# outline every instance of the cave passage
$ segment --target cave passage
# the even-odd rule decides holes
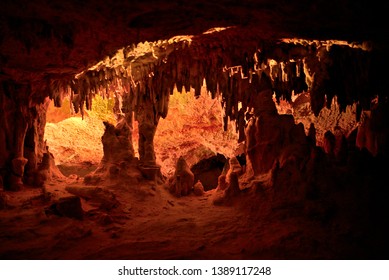
[[[177,159],[182,155],[186,158],[191,166],[204,159],[214,157],[218,154],[228,158],[234,156],[237,148],[237,136],[234,125],[231,123],[228,131],[223,131],[222,116],[222,110],[220,100],[212,99],[203,86],[203,91],[200,97],[194,97],[193,89],[188,93],[181,93],[175,90],[170,97],[169,106],[169,113],[165,119],[159,121],[154,142],[156,153],[156,161],[161,167],[162,174],[166,177],[173,175]],[[117,117],[113,110],[115,102],[113,98],[105,99],[95,96],[92,110],[86,110],[83,119],[80,113],[75,114],[69,106],[69,98],[64,99],[63,104],[60,108],[55,107],[53,103],[49,104],[45,134],[45,140],[51,151],[55,156],[55,162],[63,174],[67,176],[72,175],[83,177],[95,169],[103,156],[103,150],[101,138],[104,132],[103,121],[108,121],[114,125],[117,125]],[[134,120],[132,136],[135,156],[139,158],[138,145],[138,122]],[[217,182],[211,187],[216,188]]]
[[[96,64],[90,65],[76,75],[52,76],[28,81],[2,80],[0,91],[1,104],[0,135],[2,143],[0,157],[1,186],[0,197],[0,257],[7,259],[384,259],[388,257],[388,188],[388,102],[383,80],[381,52],[368,44],[342,41],[269,38],[260,34],[239,35],[239,28],[218,28],[192,36],[179,36],[152,42],[146,41],[121,48]],[[53,113],[52,102],[65,116],[61,117]]]

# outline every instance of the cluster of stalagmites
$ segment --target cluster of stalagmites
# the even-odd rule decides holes
[[[93,173],[86,176],[84,180],[85,184],[96,184],[105,179],[106,178],[131,180],[132,183],[137,182],[141,175],[136,168],[138,165],[138,160],[134,155],[134,150],[132,144],[132,122],[128,122],[128,119],[122,118],[116,126],[115,126],[108,122],[104,121],[105,131],[102,137],[103,151],[104,155],[97,169]]]
[[[7,144],[1,150],[1,172],[5,189],[17,189],[22,183],[40,184],[36,178],[45,151],[44,138],[45,110],[47,106],[47,96],[54,100],[56,106],[61,106],[63,95],[70,94],[73,110],[92,109],[92,98],[96,94],[107,96],[115,92],[117,112],[123,119],[116,128],[106,123],[106,131],[103,137],[104,157],[99,168],[94,175],[103,174],[116,175],[128,165],[134,165],[132,141],[128,136],[133,116],[139,123],[139,160],[137,164],[146,177],[153,178],[159,173],[153,146],[154,136],[160,117],[164,118],[168,112],[169,97],[175,87],[180,91],[194,89],[194,94],[199,97],[204,80],[208,91],[214,98],[219,97],[224,109],[224,129],[228,121],[235,120],[240,142],[247,142],[247,156],[251,161],[255,172],[271,168],[273,154],[279,156],[275,146],[289,138],[302,139],[303,130],[301,126],[294,127],[292,117],[274,117],[274,104],[270,102],[272,93],[290,99],[292,93],[310,91],[312,110],[317,114],[323,106],[330,104],[335,94],[342,108],[358,99],[360,107],[369,102],[369,97],[381,92],[381,76],[375,55],[361,49],[335,45],[330,46],[317,43],[299,43],[253,40],[249,42],[218,41],[193,38],[189,41],[161,42],[150,44],[150,51],[135,55],[133,48],[126,48],[120,53],[121,58],[115,57],[79,75],[74,79],[64,79],[48,78],[46,82],[23,84],[3,81],[0,90],[2,109],[0,141]],[[278,144],[270,146],[261,142],[261,137],[269,137],[268,142]],[[264,130],[271,130],[274,135],[262,135]],[[291,145],[299,145],[298,140],[290,140]],[[99,181],[96,176],[85,180]],[[130,140],[123,145],[124,137]],[[287,131],[278,135],[279,130]],[[297,161],[300,155],[295,155]]]
[[[306,134],[302,124],[296,124],[292,115],[279,115],[271,98],[272,93],[269,89],[256,97],[261,105],[252,115],[245,129],[245,136],[243,160],[241,155],[228,159],[214,186],[213,201],[214,205],[230,205],[243,192],[249,189],[261,192],[270,192],[278,199],[294,201],[299,201],[306,198],[317,199],[318,195],[326,195],[331,188],[335,189],[339,187],[346,188],[355,184],[347,181],[340,180],[339,175],[346,179],[357,169],[364,165],[364,159],[371,160],[368,154],[377,156],[384,160],[388,154],[388,140],[389,132],[387,128],[388,107],[387,103],[373,106],[371,111],[364,113],[364,118],[374,117],[374,119],[365,120],[363,125],[348,135],[344,135],[340,127],[334,127],[332,131],[327,131],[324,136],[324,142],[323,147],[316,146],[316,133],[313,123]],[[177,163],[175,174],[169,179],[168,184],[170,192],[178,197],[191,194],[202,195],[204,191],[201,181],[195,182],[193,172],[182,156]],[[372,168],[365,169],[367,175],[360,176],[370,178]],[[207,176],[215,176],[215,174],[207,173]],[[210,181],[208,177],[201,180]],[[277,194],[283,196],[278,198]]]
[[[0,175],[2,184],[5,190],[16,191],[20,189],[25,185],[35,187],[39,187],[43,186],[45,181],[54,177],[61,177],[62,175],[56,167],[54,161],[53,155],[49,152],[49,148],[44,141],[44,130],[46,122],[46,113],[49,103],[49,99],[34,95],[32,86],[28,84],[19,84],[12,81],[2,81],[0,85],[0,104],[1,108],[0,129],[0,140],[2,144],[0,147]]]
[[[228,121],[235,121],[240,143],[246,139],[245,129],[251,117],[259,111],[268,110],[269,91],[276,93],[277,98],[283,97],[290,100],[292,94],[307,91],[311,91],[311,106],[316,116],[323,106],[331,104],[332,98],[337,95],[342,108],[354,102],[357,97],[370,95],[372,75],[371,57],[369,53],[361,49],[335,45],[329,46],[319,42],[311,43],[262,42],[254,44],[252,42],[243,46],[237,46],[237,41],[230,44],[193,40],[172,42],[166,41],[150,44],[143,53],[137,52],[134,47],[123,49],[114,57],[81,74],[71,82],[71,97],[74,109],[82,111],[85,105],[88,110],[92,107],[92,99],[95,94],[106,96],[115,91],[114,97],[119,105],[116,110],[130,120],[133,114],[139,123],[139,146],[140,162],[144,164],[143,173],[148,177],[153,177],[159,171],[155,161],[153,142],[155,132],[160,117],[165,118],[168,112],[169,97],[175,87],[180,91],[184,90],[188,93],[193,87],[195,96],[199,96],[205,80],[207,90],[213,98],[219,97],[224,109],[224,127],[226,131]],[[288,121],[293,124],[293,118]]]

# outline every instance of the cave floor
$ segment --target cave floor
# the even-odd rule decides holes
[[[97,186],[111,194],[118,203],[115,207],[107,208],[101,200],[81,198],[84,216],[82,220],[54,215],[46,210],[56,199],[69,195],[65,188],[79,189],[96,188],[84,185],[82,178],[72,175],[47,183],[45,192],[37,188],[26,188],[17,193],[7,192],[10,208],[0,211],[0,259],[194,259],[322,259],[358,257],[358,251],[350,238],[350,229],[335,222],[328,223],[307,217],[302,206],[293,204],[283,207],[273,207],[263,199],[253,198],[249,191],[236,198],[231,205],[214,206],[213,201],[216,190],[208,191],[202,196],[191,195],[179,198],[175,197],[169,193],[164,185],[145,180],[136,184],[125,182],[105,182]]]

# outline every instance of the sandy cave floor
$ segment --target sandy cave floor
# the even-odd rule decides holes
[[[68,177],[48,184],[44,194],[41,189],[28,189],[9,195],[9,203],[14,208],[0,212],[0,259],[205,259],[308,258],[330,258],[336,248],[327,245],[332,242],[325,237],[326,233],[317,222],[304,220],[297,214],[298,209],[270,209],[268,204],[248,206],[247,197],[237,198],[232,206],[216,206],[212,203],[215,190],[209,191],[203,196],[197,197],[192,194],[187,197],[177,198],[173,196],[161,185],[156,185],[151,181],[143,181],[139,185],[131,186],[124,183],[102,186],[116,197],[119,205],[109,210],[101,208],[102,204],[92,200],[82,199],[82,207],[85,213],[83,220],[57,216],[47,212],[50,202],[62,196],[69,196],[64,187],[86,187],[80,179]],[[253,207],[259,211],[253,216]]]

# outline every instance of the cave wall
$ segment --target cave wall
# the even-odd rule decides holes
[[[374,104],[373,104],[370,110],[366,110],[362,111],[361,116],[361,123],[358,129],[356,136],[355,144],[357,148],[363,149],[367,149],[372,155],[377,156],[389,156],[389,106],[388,102],[379,102]]]
[[[211,97],[220,98],[225,111],[224,123],[235,119],[240,141],[244,141],[247,122],[250,116],[245,116],[246,109],[258,119],[265,102],[260,98],[265,90],[274,91],[277,97],[290,100],[292,93],[310,91],[312,111],[317,115],[324,106],[329,106],[335,94],[341,109],[356,102],[360,111],[370,109],[370,100],[379,96],[380,102],[388,102],[385,87],[385,74],[387,42],[379,35],[385,31],[382,21],[382,9],[372,3],[350,3],[346,1],[337,1],[314,3],[276,3],[264,0],[257,3],[242,0],[239,5],[226,1],[196,1],[184,5],[179,1],[160,3],[117,1],[114,6],[103,1],[63,2],[40,1],[6,1],[3,6],[4,11],[0,16],[0,51],[1,139],[5,145],[1,147],[0,166],[4,183],[8,188],[19,183],[24,175],[24,182],[32,182],[30,178],[44,154],[44,132],[46,97],[54,100],[56,106],[61,106],[62,96],[70,95],[76,112],[91,108],[93,96],[97,94],[108,96],[112,89],[120,89],[130,114],[141,115],[140,104],[143,99],[148,100],[155,120],[167,115],[169,97],[174,87],[188,91],[192,88],[198,97],[204,78]],[[136,52],[139,44],[150,48],[142,53]],[[194,34],[185,38],[171,37],[178,34]],[[207,29],[221,25],[227,28]],[[294,37],[305,38],[300,40],[288,39]]]
[[[122,97],[122,110],[129,116],[134,112],[137,120],[141,120],[140,126],[150,124],[139,137],[148,147],[140,151],[141,157],[145,154],[151,154],[144,161],[155,164],[155,157],[153,149],[153,136],[160,117],[165,118],[168,112],[169,97],[175,86],[178,90],[189,92],[193,87],[195,96],[199,96],[204,79],[208,91],[213,98],[219,98],[224,110],[224,130],[229,121],[236,121],[236,130],[239,134],[239,141],[244,141],[246,137],[245,129],[250,118],[254,116],[255,120],[249,125],[247,134],[255,135],[249,142],[249,146],[256,146],[248,154],[254,167],[254,173],[268,171],[279,154],[276,147],[284,145],[285,139],[292,139],[288,145],[293,143],[294,133],[302,139],[293,124],[293,119],[270,116],[277,113],[271,97],[274,91],[277,99],[291,100],[292,94],[308,91],[311,95],[311,107],[316,116],[324,106],[330,106],[335,95],[342,111],[346,106],[357,102],[361,108],[365,108],[377,95],[384,103],[387,97],[380,79],[382,75],[377,69],[379,63],[376,51],[364,45],[352,45],[341,42],[293,40],[265,40],[254,35],[241,41],[229,34],[231,41],[215,40],[224,35],[222,31],[190,38],[186,37],[178,39],[140,44],[146,51],[140,55],[136,46],[131,46],[120,50],[113,56],[71,79],[67,77],[55,79],[50,77],[35,83],[19,83],[4,80],[2,90],[5,119],[14,118],[15,128],[10,128],[9,124],[4,124],[5,130],[2,137],[11,144],[3,152],[3,166],[11,166],[14,161],[12,172],[17,173],[16,177],[4,175],[6,185],[22,176],[26,182],[33,183],[33,174],[42,156],[46,104],[48,99],[53,99],[56,106],[61,106],[63,97],[69,94],[75,111],[83,114],[84,108],[91,109],[93,97],[97,94],[109,97],[114,89]],[[269,138],[264,142],[273,142],[275,151],[264,150],[260,152],[258,147],[261,137]],[[283,126],[279,135],[263,135],[261,131],[275,131]],[[270,153],[271,160],[263,152]],[[25,164],[28,172],[23,172]],[[261,167],[265,163],[270,166]]]
[[[46,112],[49,104],[49,100],[45,99],[40,103],[34,103],[31,99],[31,86],[27,84],[18,84],[11,81],[1,83],[0,91],[1,117],[0,134],[0,138],[2,142],[0,156],[0,172],[5,190],[18,190],[24,183],[33,186],[36,184],[36,173],[43,156],[46,151],[46,146],[44,140],[44,132],[46,121]]]
[[[311,107],[315,115],[318,115],[323,107],[329,108],[335,96],[341,111],[345,111],[347,106],[357,103],[359,111],[370,108],[370,101],[380,95],[382,101],[388,97],[383,85],[384,75],[381,70],[384,64],[379,55],[380,51],[373,49],[365,44],[351,44],[340,41],[314,41],[290,39],[276,40],[262,38],[258,34],[243,38],[229,29],[207,34],[142,44],[122,49],[112,57],[83,73],[71,82],[76,108],[82,110],[84,102],[90,109],[93,95],[98,94],[108,95],[110,87],[118,88],[123,96],[129,95],[136,113],[139,100],[144,96],[152,102],[157,116],[165,117],[168,109],[168,99],[174,88],[188,92],[193,88],[195,96],[199,96],[204,79],[208,91],[213,98],[220,97],[225,111],[225,128],[228,121],[237,120],[237,129],[242,140],[244,121],[243,113],[257,106],[254,96],[263,90],[264,85],[262,77],[270,81],[270,88],[276,95],[277,100],[282,98],[290,102],[292,94],[309,91],[311,98]],[[136,52],[146,46],[147,50],[140,54]]]

